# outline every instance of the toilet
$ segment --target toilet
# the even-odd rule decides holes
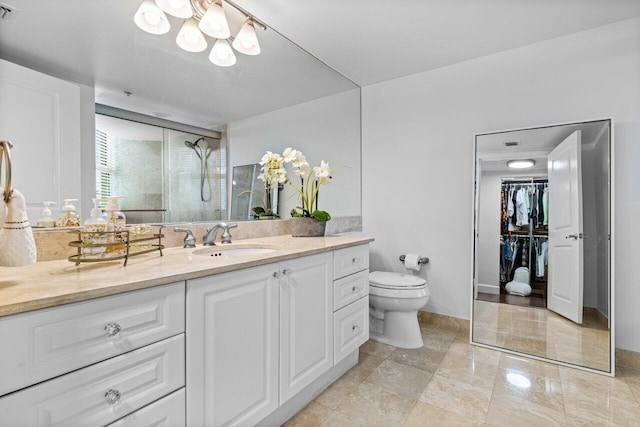
[[[424,345],[417,317],[417,311],[427,303],[430,293],[425,279],[411,275],[398,273],[376,271],[369,274],[370,338],[383,343],[406,349],[419,348]]]

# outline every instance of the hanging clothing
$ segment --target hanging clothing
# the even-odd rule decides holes
[[[533,228],[536,228],[538,224],[537,207],[537,198],[538,196],[537,185],[533,187],[532,194],[531,214],[530,216]]]
[[[513,226],[512,221],[514,214],[515,211],[514,206],[514,201],[513,199],[514,195],[514,191],[513,186],[509,186],[508,192],[507,195],[507,218],[508,216],[507,223],[508,223],[507,230],[509,231],[513,231]]]
[[[542,184],[538,184],[536,190],[536,191],[538,195],[538,205],[537,209],[538,215],[538,222],[539,224],[543,224],[544,220],[543,197],[543,191],[546,185]]]
[[[527,203],[528,197],[528,191],[524,188],[520,188],[516,195],[516,215],[517,219],[516,226],[523,226],[529,223]]]
[[[543,225],[548,225],[548,187],[545,187],[543,193],[543,201],[542,199],[543,205],[543,213],[544,217],[543,221]]]

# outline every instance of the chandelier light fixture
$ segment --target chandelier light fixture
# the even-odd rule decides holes
[[[245,16],[244,22],[235,37],[232,36],[224,10],[222,0],[144,0],[133,17],[135,24],[141,29],[151,34],[166,34],[171,28],[167,14],[184,20],[176,38],[177,45],[184,50],[190,52],[201,52],[209,48],[205,35],[215,39],[208,58],[213,64],[223,67],[233,66],[237,60],[233,50],[246,55],[258,55],[261,51],[255,28],[256,26],[266,31],[267,26],[240,7],[228,0],[224,2],[237,10]]]

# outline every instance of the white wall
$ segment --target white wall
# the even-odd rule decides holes
[[[333,174],[333,182],[329,185],[321,188],[318,209],[328,211],[333,217],[361,215],[360,89],[349,91],[278,110],[229,124],[227,128],[230,172],[233,166],[258,163],[267,150],[281,154],[286,147],[302,150],[311,166],[318,166],[322,160],[327,161],[332,168],[337,168]],[[288,217],[291,209],[299,204],[299,198],[288,184],[283,192],[284,208],[281,208],[281,217]],[[290,172],[289,178],[298,186],[297,177]]]
[[[426,276],[430,285],[431,297],[426,310],[464,318],[470,318],[473,170],[473,137],[475,133],[597,118],[615,117],[616,165],[615,258],[617,347],[640,352],[640,310],[636,309],[640,298],[635,259],[640,251],[640,167],[640,61],[640,19],[634,19],[560,38],[363,88],[363,223],[365,232],[377,239],[372,245],[372,269],[403,271],[397,257],[404,252],[420,252],[432,260],[421,274]]]
[[[13,169],[12,185],[25,195],[29,220],[34,226],[41,215],[44,200],[56,201],[59,205],[51,210],[56,217],[59,212],[64,198],[80,198],[81,202],[75,206],[85,213],[85,200],[84,172],[87,165],[92,172],[94,159],[87,159],[95,150],[91,147],[85,152],[86,144],[93,145],[94,135],[93,113],[94,109],[94,89],[89,87],[55,78],[4,60],[0,61],[0,138],[13,141],[12,159]],[[86,213],[90,210],[91,202],[89,198]]]
[[[482,172],[480,176],[480,180],[478,184],[478,224],[477,237],[478,241],[477,250],[477,279],[479,285],[483,285],[486,289],[479,289],[480,292],[488,292],[489,288],[493,288],[493,293],[499,294],[500,274],[500,242],[501,210],[501,172]]]

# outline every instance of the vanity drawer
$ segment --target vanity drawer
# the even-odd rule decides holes
[[[334,366],[369,339],[369,312],[368,295],[341,309],[334,313]]]
[[[0,342],[2,347],[0,369],[0,395],[4,394],[53,377],[161,340],[184,332],[185,306],[184,281],[172,284],[69,304],[0,318]]]
[[[108,424],[184,386],[185,382],[184,333],[131,352],[59,377],[0,398],[0,419],[3,425],[12,426],[94,426]]]
[[[185,391],[185,387],[163,398],[109,425],[109,427],[182,427],[186,426]]]
[[[334,311],[339,309],[361,298],[369,293],[369,270],[365,270],[334,281],[334,305],[333,307]]]
[[[344,277],[369,268],[369,245],[360,245],[334,251],[334,280]]]

